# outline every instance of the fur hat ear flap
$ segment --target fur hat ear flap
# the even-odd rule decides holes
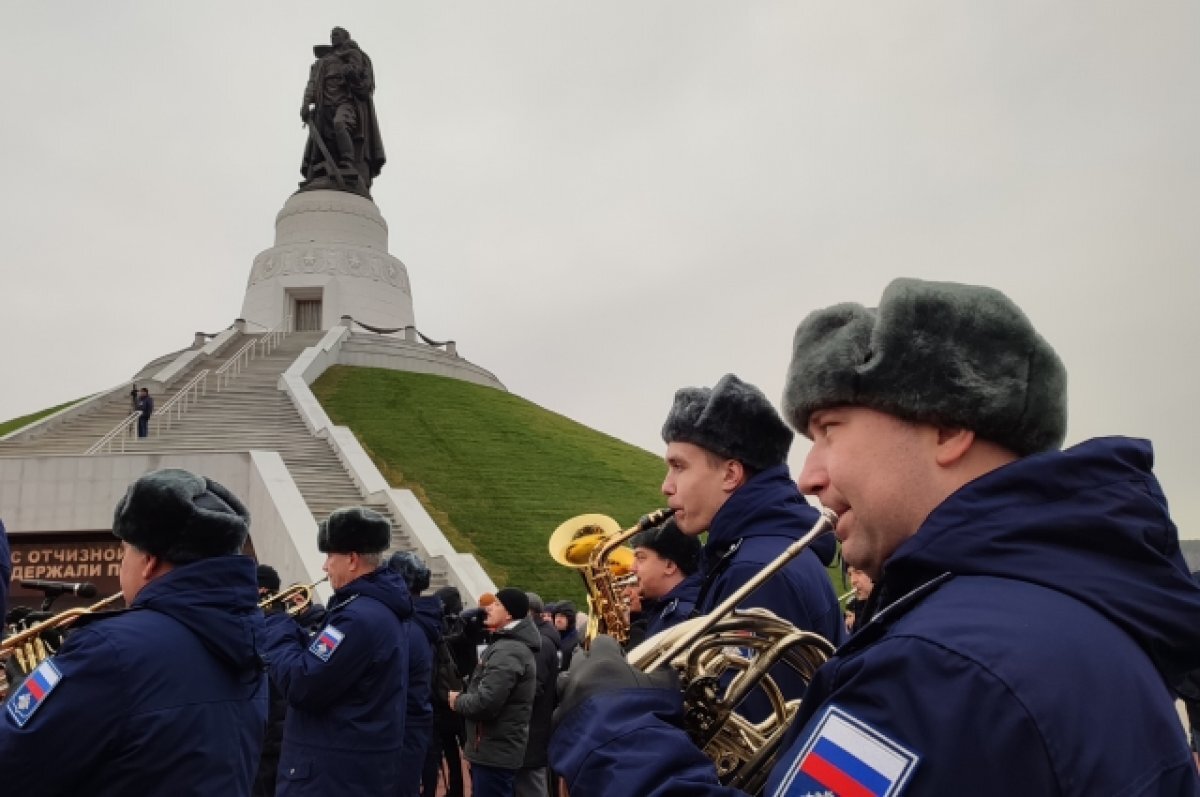
[[[713,388],[691,387],[678,390],[662,430],[664,443],[684,442],[696,445],[720,456],[737,460],[759,471],[785,463],[794,435],[762,392],[755,386],[744,382],[732,374],[726,374]]]
[[[1039,335],[1023,312],[1004,293],[985,287],[900,278],[886,288],[876,311],[854,304],[841,304],[811,313],[796,329],[783,400],[784,412],[792,426],[805,435],[812,412],[835,406],[865,406],[909,420],[967,429],[1022,456],[1061,447],[1067,427],[1067,371],[1051,346]]]
[[[318,526],[318,550],[323,553],[380,553],[387,549],[391,542],[392,529],[390,521],[378,512],[364,507],[349,507],[336,510]]]

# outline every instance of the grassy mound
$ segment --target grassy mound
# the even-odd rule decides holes
[[[547,600],[566,597],[579,601],[584,595],[577,573],[556,564],[547,554],[547,540],[558,524],[575,515],[595,512],[610,515],[625,527],[666,502],[659,489],[665,471],[661,458],[502,391],[432,375],[340,366],[329,369],[312,387],[333,422],[350,427],[393,487],[411,488],[457,549],[474,553],[499,586],[510,585],[537,592]]]
[[[33,413],[6,421],[0,423],[0,437],[28,425],[40,419],[72,405],[83,399],[79,399],[71,401]]]

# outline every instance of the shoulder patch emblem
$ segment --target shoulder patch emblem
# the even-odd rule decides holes
[[[840,797],[895,797],[901,794],[919,762],[920,757],[874,728],[835,706],[830,706],[793,761],[789,762],[787,774],[773,797],[802,797],[806,795],[836,795]]]
[[[33,715],[62,680],[62,674],[50,658],[42,662],[26,679],[10,697],[7,702],[7,711],[18,727],[24,727]]]
[[[328,661],[344,639],[345,634],[332,625],[328,625],[318,634],[309,647],[309,651],[323,661]]]

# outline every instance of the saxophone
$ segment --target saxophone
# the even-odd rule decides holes
[[[622,530],[617,522],[608,516],[597,514],[581,514],[562,523],[551,536],[548,545],[551,557],[561,565],[579,570],[586,588],[589,619],[582,643],[586,649],[599,634],[612,635],[623,647],[628,640],[630,630],[626,604],[620,589],[632,573],[633,552],[623,544],[637,534],[662,524],[675,512],[671,509],[661,509],[643,517],[632,527]]]

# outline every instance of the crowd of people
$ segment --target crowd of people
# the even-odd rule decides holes
[[[758,388],[729,373],[712,386],[677,390],[663,425],[669,519],[631,538],[636,585],[626,585],[622,634],[581,639],[577,606],[506,585],[468,609],[454,586],[430,592],[430,570],[411,552],[387,555],[390,521],[367,507],[341,508],[319,524],[316,540],[334,594],[325,607],[282,598],[278,573],[241,555],[250,520],[240,500],[211,479],[174,469],[138,478],[116,508],[113,531],[122,543],[121,586],[129,610],[82,617],[59,650],[10,692],[0,724],[0,765],[7,789],[21,794],[463,795],[467,770],[473,795],[722,795],[1200,795],[1194,724],[1190,743],[1174,710],[1176,696],[1200,709],[1200,588],[1184,562],[1146,441],[1111,436],[1066,448],[1066,370],[1055,351],[1011,299],[990,288],[902,279],[889,285],[876,308],[846,303],[814,311],[796,329],[780,414]],[[627,653],[650,638],[736,601],[825,639],[828,660],[809,676],[781,657],[766,668],[771,677],[728,706],[718,696],[741,682],[730,664],[753,654],[757,631],[724,640],[723,668],[685,683],[676,667],[635,668]],[[757,724],[778,713],[779,701],[801,701],[793,722],[780,726],[776,751],[749,774],[705,753],[709,721],[729,711]],[[839,542],[850,586],[843,609],[827,573]],[[812,443],[796,479],[786,460],[797,431]],[[835,530],[799,547],[828,522]]]

